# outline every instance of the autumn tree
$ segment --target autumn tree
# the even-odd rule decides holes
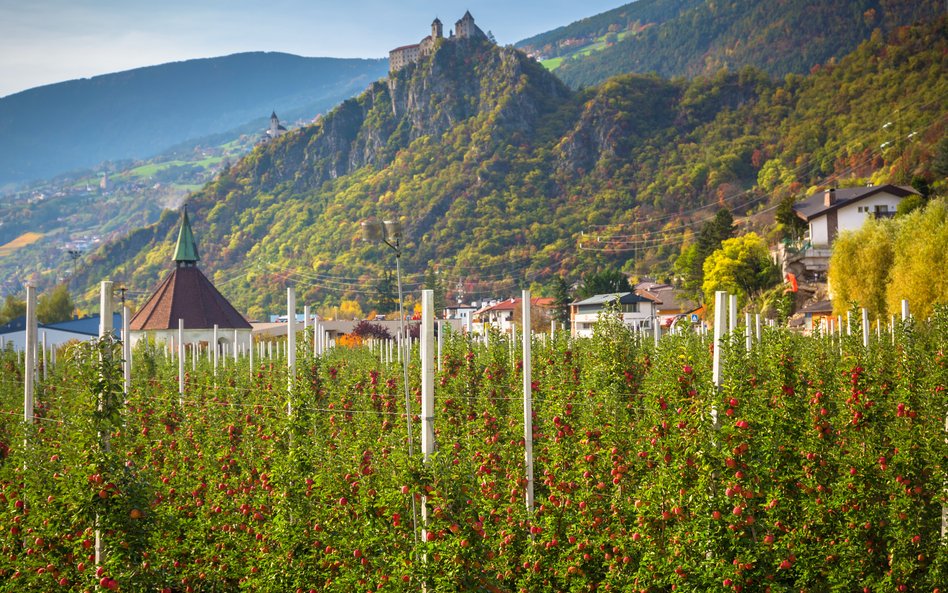
[[[901,300],[908,299],[913,316],[928,317],[936,304],[948,304],[948,276],[945,272],[948,267],[948,204],[943,200],[933,200],[923,209],[916,210],[897,220],[897,232],[895,236],[891,271],[885,297],[890,312],[899,311]]]
[[[888,311],[886,300],[890,271],[895,257],[894,250],[894,225],[889,221],[869,218],[859,230],[841,233],[835,240],[829,265],[828,278],[833,290],[833,309],[838,314],[843,313],[854,304],[867,309],[871,317],[887,316]]]
[[[750,296],[779,282],[779,271],[771,259],[767,243],[755,233],[750,233],[738,237],[725,240],[719,249],[710,254],[703,264],[704,280],[702,286],[706,303],[713,303],[714,292],[722,290],[738,296],[739,305],[743,306]]]

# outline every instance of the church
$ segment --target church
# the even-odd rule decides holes
[[[186,208],[183,207],[179,232],[173,256],[174,267],[130,321],[130,339],[133,346],[141,339],[153,340],[157,343],[178,342],[179,319],[184,321],[183,344],[188,345],[209,344],[214,342],[216,325],[218,347],[232,352],[235,344],[239,348],[249,348],[252,342],[250,324],[211,283],[196,265],[199,260],[196,242],[189,220]]]

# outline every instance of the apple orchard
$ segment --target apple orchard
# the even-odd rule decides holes
[[[946,440],[948,312],[906,323],[863,344],[861,335],[806,337],[769,327],[749,352],[738,334],[723,346],[721,388],[711,385],[711,341],[694,334],[664,336],[657,346],[606,317],[590,339],[534,338],[532,361],[535,508],[526,508],[521,355],[497,334],[486,344],[455,334],[446,335],[435,383],[435,452],[428,463],[409,453],[401,367],[364,345],[350,343],[314,358],[306,334],[299,337],[296,376],[290,381],[283,358],[229,361],[215,371],[205,359],[187,362],[185,396],[178,398],[178,363],[153,346],[135,349],[131,390],[123,394],[120,347],[107,340],[69,347],[37,385],[35,421],[23,422],[23,360],[9,348],[0,354],[0,591],[265,592],[474,591],[945,591],[948,586],[948,541],[943,531],[948,455]],[[419,360],[416,348],[409,364],[414,443],[421,442]],[[96,565],[96,530],[102,539],[102,561]]]

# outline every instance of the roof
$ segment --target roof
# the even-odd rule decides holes
[[[649,302],[653,299],[631,292],[619,292],[617,293],[610,293],[595,295],[586,299],[572,303],[570,304],[574,306],[598,305],[610,303],[618,301],[619,304],[629,304],[639,302]]]
[[[410,44],[408,45],[400,46],[393,49],[389,52],[390,54],[404,50],[406,50],[420,47],[420,44]]]
[[[905,197],[909,195],[918,195],[917,191],[909,186],[898,186],[889,184],[875,186],[850,188],[835,188],[816,193],[793,206],[797,216],[808,222],[813,219],[822,215],[838,209],[843,206],[851,204],[879,193],[888,193],[900,197]],[[826,206],[825,201],[827,192],[832,192],[835,196],[833,204]]]
[[[221,294],[197,267],[191,266],[177,267],[162,281],[153,294],[131,320],[130,329],[134,331],[178,329],[178,319],[183,319],[185,329],[208,329],[216,325],[220,328],[237,329],[250,329],[251,325],[243,317]]]
[[[476,312],[481,313],[489,311],[494,311],[515,310],[521,306],[522,298],[511,298],[490,306],[484,307]],[[551,307],[554,303],[556,299],[549,297],[531,297],[531,305],[541,307]]]
[[[96,314],[91,316],[47,324],[37,323],[38,330],[48,329],[91,336],[98,336],[100,315]],[[26,316],[19,316],[0,327],[0,336],[26,330]],[[113,312],[113,329],[117,336],[122,327],[122,314]]]
[[[831,301],[824,300],[809,304],[801,308],[798,312],[807,313],[832,313],[833,309]]]
[[[189,262],[192,263],[197,262],[199,258],[195,239],[189,221],[186,207],[182,209],[182,219],[174,255],[173,260],[179,263]]]

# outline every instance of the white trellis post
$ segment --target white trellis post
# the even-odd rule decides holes
[[[434,329],[434,300],[433,290],[422,290],[422,316],[420,332],[421,386],[422,405],[421,416],[422,427],[421,436],[422,451],[424,463],[429,463],[435,447],[434,422]],[[427,542],[427,533],[428,513],[426,496],[422,496],[421,504],[422,520],[422,540]]]
[[[124,393],[126,397],[129,395],[131,387],[131,378],[132,352],[130,336],[130,310],[127,305],[123,305],[122,316],[123,376]]]
[[[731,335],[733,335],[737,328],[738,298],[736,294],[731,294],[728,298],[729,307],[728,324],[728,330]]]
[[[523,359],[523,403],[524,425],[524,445],[526,482],[525,491],[525,501],[527,512],[532,514],[534,503],[533,452],[532,423],[532,371],[531,332],[524,330],[523,335],[522,355]],[[530,303],[530,291],[525,289],[522,293],[523,323],[525,328],[530,327],[531,320]]]
[[[304,305],[303,310],[303,323],[304,341],[305,343],[305,338],[308,334],[310,315],[310,305]]]
[[[862,328],[863,344],[864,348],[868,348],[869,344],[869,323],[868,312],[866,308],[861,308],[861,320]]]
[[[41,347],[42,355],[41,360],[43,371],[43,379],[44,383],[48,378],[47,347],[46,331],[44,331],[42,334],[41,343]]]
[[[846,315],[846,333],[847,337],[852,335],[851,326],[851,311],[847,310]]]
[[[102,281],[100,287],[100,312],[99,337],[102,338],[112,333],[113,329],[113,303],[112,291],[113,283],[110,281]],[[95,562],[98,567],[103,564],[105,556],[104,541],[102,535],[102,531],[99,527],[100,519],[97,513],[95,520],[96,527],[95,534]],[[109,451],[110,447],[109,437],[109,433],[99,433],[101,446],[104,451]],[[99,410],[102,410],[103,403],[100,398],[99,405]]]
[[[752,348],[752,336],[751,315],[749,312],[745,312],[745,343],[746,351],[750,352]]]
[[[721,346],[726,323],[726,305],[728,296],[726,291],[716,291],[715,296],[713,358],[712,379],[715,389],[719,389],[721,381]],[[716,423],[716,414],[714,414],[715,418]]]
[[[218,335],[219,329],[217,324],[214,324],[213,329],[213,374],[216,379],[217,374],[219,354],[219,346],[218,341],[219,339]]]
[[[33,345],[36,341],[37,328],[36,315],[36,290],[34,286],[26,284],[26,314],[24,378],[24,422],[32,424],[34,417],[34,384],[35,362],[35,349]]]
[[[907,322],[910,318],[909,302],[906,298],[901,301],[901,319],[903,323]]]
[[[436,322],[438,330],[437,345],[437,371],[440,373],[442,370],[442,360],[443,338],[444,329],[445,325],[445,321],[441,320]]]
[[[295,291],[293,287],[287,287],[287,353],[288,391],[289,397],[287,401],[287,415],[292,414],[292,403],[291,399],[295,383],[296,367],[296,306]]]
[[[238,361],[239,349],[239,343],[238,341],[239,337],[238,330],[236,329],[234,330],[233,351],[233,359],[235,366]]]
[[[761,318],[758,312],[755,316],[755,341],[759,344],[761,341]]]
[[[185,374],[184,337],[184,324],[183,319],[179,318],[178,321],[178,333],[177,337],[178,345],[178,370],[179,376],[178,381],[179,403],[182,407],[184,402],[185,384]]]

